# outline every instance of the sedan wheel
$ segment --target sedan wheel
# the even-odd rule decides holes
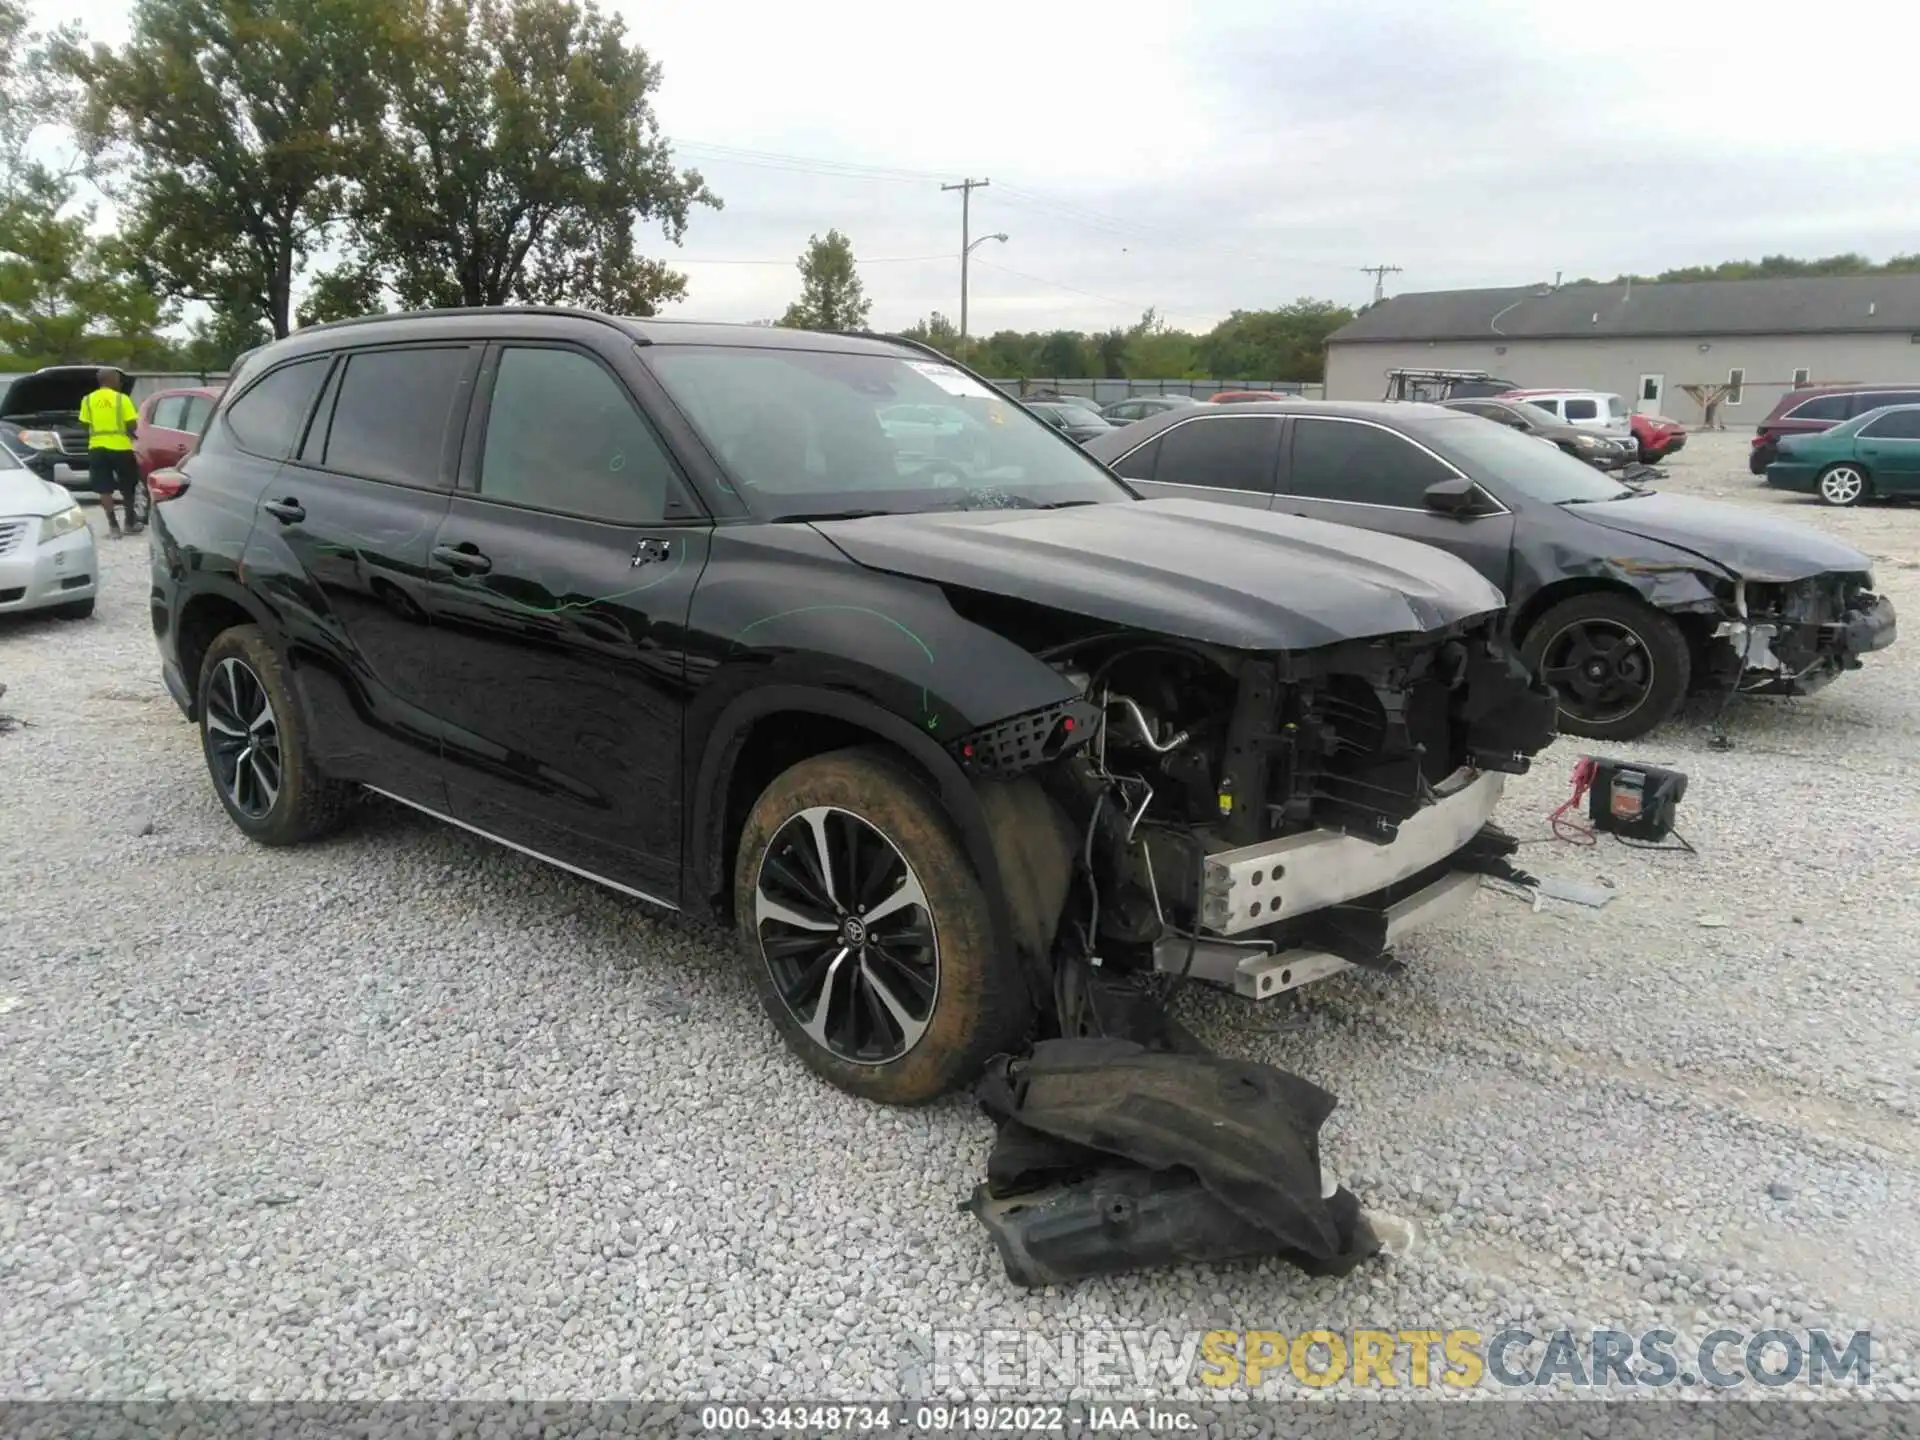
[[[1615,592],[1589,592],[1555,604],[1527,629],[1521,658],[1557,693],[1561,731],[1591,738],[1626,740],[1643,735],[1667,719],[1683,700],[1690,682],[1691,656],[1684,636],[1669,617],[1635,597]]]
[[[149,523],[151,512],[151,498],[147,483],[144,479],[137,484],[132,497],[132,514],[136,525],[144,526]]]
[[[1823,502],[1831,506],[1846,507],[1856,505],[1868,492],[1868,483],[1865,473],[1855,465],[1841,464],[1829,468],[1819,477],[1818,492]]]

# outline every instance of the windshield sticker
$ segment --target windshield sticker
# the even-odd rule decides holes
[[[932,362],[908,361],[909,365],[951,395],[968,398],[999,399],[997,393],[954,367]]]

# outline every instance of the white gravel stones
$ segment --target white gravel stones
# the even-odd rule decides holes
[[[383,803],[336,841],[292,852],[252,847],[225,823],[191,733],[161,689],[148,625],[144,544],[102,540],[105,588],[92,622],[0,621],[0,679],[15,726],[0,746],[0,1394],[11,1397],[886,1397],[925,1383],[925,1348],[936,1329],[1244,1328],[1664,1324],[1697,1340],[1716,1325],[1872,1327],[1881,1389],[1911,1386],[1920,1318],[1920,890],[1912,884],[1920,834],[1920,635],[1808,701],[1736,700],[1725,718],[1733,749],[1709,750],[1709,713],[1695,713],[1630,751],[1691,775],[1679,822],[1699,856],[1539,843],[1522,854],[1538,871],[1619,890],[1606,908],[1527,906],[1490,891],[1462,919],[1408,947],[1405,976],[1342,976],[1277,1009],[1193,992],[1182,1008],[1214,1045],[1293,1068],[1340,1095],[1326,1153],[1368,1202],[1417,1225],[1419,1245],[1335,1283],[1273,1264],[1138,1275],[1032,1295],[1008,1285],[983,1231],[954,1209],[980,1177],[993,1130],[961,1099],[905,1113],[853,1101],[816,1082],[781,1049],[723,938]],[[1874,553],[1883,588],[1920,621],[1920,511],[1825,511],[1768,494],[1744,472],[1744,436],[1695,436],[1668,484],[1823,527]],[[1580,746],[1564,740],[1507,791],[1502,823],[1541,838]]]

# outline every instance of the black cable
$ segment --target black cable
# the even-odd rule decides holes
[[[1623,836],[1615,837],[1623,847],[1643,851],[1664,851],[1679,852],[1697,855],[1697,850],[1677,829],[1671,832],[1677,844],[1639,842]]]

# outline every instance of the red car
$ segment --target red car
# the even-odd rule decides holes
[[[1628,416],[1632,433],[1638,445],[1639,459],[1643,464],[1653,464],[1683,448],[1687,440],[1687,431],[1680,423],[1661,416],[1635,412]]]
[[[218,387],[191,387],[162,390],[151,395],[140,405],[135,440],[135,457],[143,480],[158,468],[177,465],[193,448],[221,393]]]

